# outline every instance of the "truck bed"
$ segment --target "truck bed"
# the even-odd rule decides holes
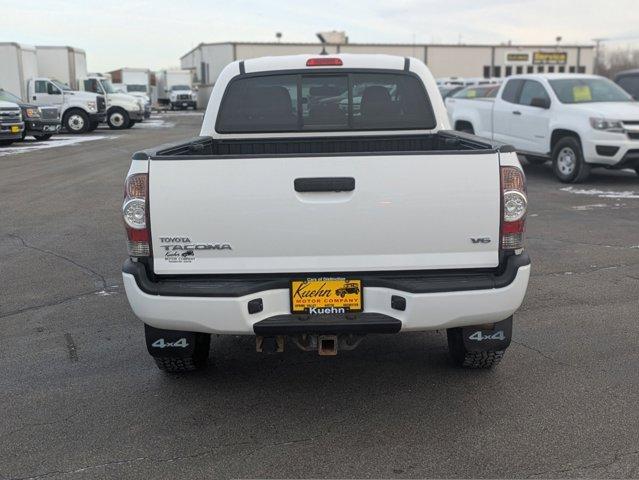
[[[479,137],[454,131],[441,131],[435,134],[374,136],[340,137],[321,137],[254,139],[217,139],[207,136],[197,137],[186,142],[168,144],[136,154],[140,158],[176,160],[183,159],[214,158],[290,156],[332,156],[398,154],[464,154],[475,153],[482,154],[511,151],[511,147]]]

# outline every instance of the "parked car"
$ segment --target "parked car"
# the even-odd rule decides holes
[[[635,100],[639,100],[639,68],[634,70],[629,70],[620,72],[615,75],[614,81],[633,97]]]
[[[0,99],[0,146],[5,146],[9,145],[15,141],[21,139],[24,128],[20,107],[16,103],[5,101]]]
[[[255,335],[258,352],[282,352],[287,338],[300,348],[329,356],[354,347],[368,334],[446,330],[451,358],[460,366],[485,369],[498,363],[511,340],[513,315],[525,296],[531,264],[523,246],[527,201],[524,176],[513,147],[452,131],[433,76],[421,61],[388,55],[340,55],[315,57],[307,55],[260,58],[231,63],[223,69],[213,88],[199,137],[134,153],[126,181],[122,211],[127,235],[129,257],[123,267],[124,288],[133,311],[144,323],[148,351],[162,370],[177,372],[201,368],[209,357],[210,335]],[[358,110],[339,108],[345,91],[350,103],[363,84]]]
[[[639,173],[639,104],[627,93],[616,84],[600,76],[562,73],[556,74],[517,75],[509,77],[500,89],[494,101],[477,101],[473,99],[448,98],[446,104],[451,122],[457,130],[469,132],[491,139],[511,144],[532,163],[542,163],[552,159],[555,176],[562,182],[581,182],[586,179],[592,167],[597,166],[617,169],[632,168]]]
[[[0,100],[16,103],[20,107],[24,124],[24,128],[22,132],[22,140],[27,136],[32,136],[37,140],[47,140],[60,131],[61,125],[59,112],[59,108],[55,106],[39,107],[37,105],[23,102],[18,96],[4,90],[0,89]]]

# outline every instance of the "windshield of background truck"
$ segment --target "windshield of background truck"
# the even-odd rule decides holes
[[[141,92],[146,93],[147,89],[145,85],[127,85],[126,87],[128,92]]]
[[[435,128],[436,120],[427,93],[420,79],[412,74],[371,72],[367,73],[356,72],[283,74],[256,76],[233,80],[225,92],[216,123],[216,130],[221,133],[243,133],[324,131],[430,129]]]
[[[71,91],[71,88],[67,85],[57,80],[54,79],[50,81],[52,83],[61,90],[67,91]]]
[[[171,87],[171,91],[186,90],[190,90],[190,87],[186,85],[175,85]]]
[[[603,78],[570,78],[568,79],[561,79],[549,80],[550,84],[561,103],[569,104],[601,102],[624,102],[633,101],[632,97],[621,88],[610,80]]]
[[[5,101],[16,103],[22,103],[21,99],[15,95],[9,92],[4,90],[0,90],[0,100]]]
[[[109,80],[105,79],[101,79],[100,82],[105,93],[110,94],[117,93],[117,92],[115,88]]]

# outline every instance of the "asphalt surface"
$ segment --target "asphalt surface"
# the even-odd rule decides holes
[[[102,129],[92,134],[103,138],[78,144],[0,156],[0,478],[104,478],[353,477],[639,477],[639,177],[630,172],[596,171],[588,182],[569,191],[553,177],[549,166],[524,166],[528,175],[531,212],[528,222],[528,243],[534,269],[526,299],[515,320],[514,341],[500,366],[492,371],[465,371],[450,367],[444,333],[368,337],[357,350],[328,358],[290,348],[284,355],[263,356],[254,352],[254,338],[213,338],[210,369],[180,378],[159,372],[145,350],[142,325],[132,314],[121,286],[120,267],[126,254],[120,210],[123,181],[132,151],[198,134],[200,116],[169,116],[171,123],[117,132]]]

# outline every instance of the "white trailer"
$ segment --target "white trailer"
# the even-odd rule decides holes
[[[36,46],[37,66],[39,75],[55,79],[70,86],[74,90],[78,90],[78,79],[88,76],[85,51],[74,47],[66,46]]]
[[[27,95],[26,86],[28,80],[38,76],[38,68],[35,47],[11,42],[0,43],[0,88],[12,93],[26,100]]]
[[[142,93],[148,96],[150,93],[150,73],[149,69],[137,68],[123,68],[109,72],[111,76],[113,84],[121,84],[125,86],[126,92],[131,94],[136,93]]]
[[[156,75],[158,103],[161,104],[168,105],[172,103],[171,92],[179,91],[181,95],[189,95],[189,99],[180,96],[180,100],[184,99],[184,101],[194,102],[195,100],[191,87],[192,83],[192,75],[190,70],[160,70]],[[184,88],[177,88],[179,87],[186,87]]]

